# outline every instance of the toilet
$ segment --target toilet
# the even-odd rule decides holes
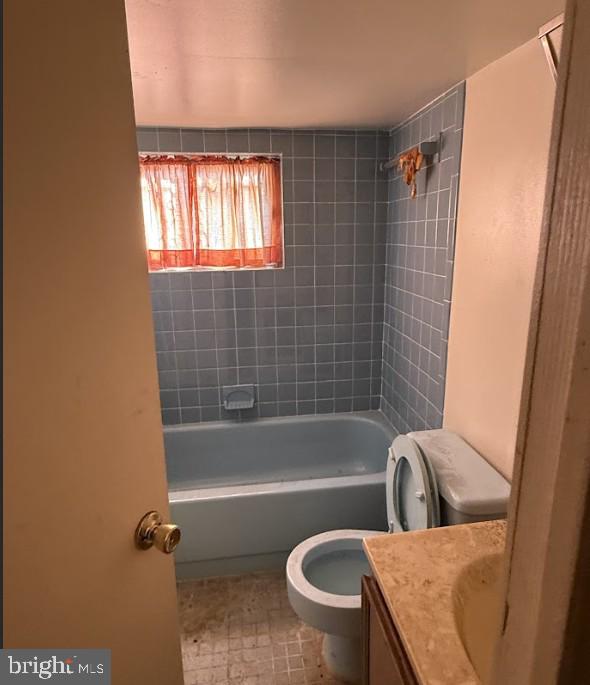
[[[389,449],[385,479],[385,489],[388,531],[394,534],[440,526],[505,518],[510,490],[509,483],[457,434],[446,430],[428,430],[397,436]],[[361,577],[371,571],[362,546],[363,539],[370,536],[388,534],[381,531],[359,530],[333,530],[310,537],[295,547],[288,558],[286,569],[288,596],[293,609],[304,622],[324,633],[322,655],[327,668],[337,677],[347,682],[355,683],[360,681]]]

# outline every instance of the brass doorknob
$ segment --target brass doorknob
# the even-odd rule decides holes
[[[171,524],[164,524],[161,515],[156,511],[150,511],[143,516],[138,525],[135,532],[135,542],[137,547],[143,550],[146,550],[153,546],[162,552],[167,554],[172,553],[179,543],[181,536],[181,532],[177,525]]]

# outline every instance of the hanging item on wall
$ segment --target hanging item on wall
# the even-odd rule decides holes
[[[417,146],[416,147],[399,156],[398,168],[402,171],[405,183],[411,187],[411,197],[413,200],[416,196],[417,191],[416,186],[416,175],[422,165],[424,157]]]

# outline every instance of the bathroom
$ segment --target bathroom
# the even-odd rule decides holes
[[[221,636],[232,626],[225,600],[209,598],[201,578],[232,576],[222,587],[241,587],[254,603],[261,574],[285,587],[284,570],[291,550],[313,535],[345,529],[387,531],[383,476],[384,458],[395,435],[442,428],[447,389],[446,426],[478,446],[509,479],[508,446],[489,444],[476,431],[483,406],[454,419],[454,401],[462,408],[471,393],[484,403],[494,396],[506,396],[504,411],[514,415],[490,422],[505,444],[515,437],[516,426],[509,423],[517,411],[541,219],[543,192],[555,85],[539,39],[535,37],[464,81],[444,91],[391,127],[329,128],[218,128],[138,126],[138,151],[155,159],[165,155],[268,155],[281,161],[284,251],[279,268],[153,268],[150,275],[172,520],[183,533],[175,557],[184,634],[185,682],[205,682],[207,678],[274,677],[277,682],[315,682],[339,671],[306,640],[275,644],[267,611],[260,625],[264,642],[210,656],[208,650],[225,647],[225,638],[202,641],[211,626],[194,618],[213,610],[227,618],[213,622]],[[469,213],[470,203],[479,202],[478,216],[462,219],[468,231],[482,212],[482,185],[500,171],[506,178],[496,181],[494,203],[503,207],[506,236],[491,212],[488,225],[479,225],[475,247],[469,234],[461,241],[458,212]],[[398,169],[382,167],[408,149],[433,147],[416,179],[415,199]],[[464,275],[474,258],[464,252],[481,248],[483,231],[497,242],[493,273]],[[519,114],[473,113],[497,88],[504,98],[511,84]],[[509,161],[492,158],[501,144],[513,150],[515,168],[520,152],[528,157],[528,175],[515,187]],[[511,231],[524,213],[514,200],[528,195],[525,232],[530,259],[517,252],[523,234]],[[463,350],[484,347],[492,331],[503,338],[470,365]],[[507,354],[512,359],[499,376],[484,379],[485,367]],[[499,286],[511,291],[519,283],[522,291],[507,304]],[[137,113],[139,123],[153,117],[148,106]],[[525,94],[518,95],[525,78],[536,79]],[[354,595],[360,595],[360,571],[356,572]],[[130,30],[132,70],[134,35],[132,12]],[[141,71],[149,60],[140,54],[136,68]],[[473,281],[482,278],[481,292],[475,294]],[[189,112],[171,112],[163,123]],[[489,140],[484,148],[478,137],[484,130]],[[506,513],[506,502],[488,514]],[[188,124],[204,120],[198,110]],[[522,327],[506,323],[522,316]],[[482,158],[486,160],[488,175],[481,175]],[[487,260],[477,257],[478,268],[485,269]],[[455,337],[448,334],[454,313]],[[455,256],[458,272],[453,295]],[[512,85],[505,77],[516,70]],[[144,216],[156,211],[144,205]],[[144,88],[136,85],[141,103]],[[468,127],[462,159],[465,123]],[[477,311],[485,300],[487,312]]]
[[[550,254],[547,232],[551,183],[555,182],[559,88],[568,73],[560,59],[561,42],[574,11],[560,1],[480,3],[474,8],[402,7],[395,3],[301,3],[110,0],[104,13],[63,0],[102,61],[95,67],[83,60],[67,82],[73,102],[90,68],[121,75],[112,91],[102,82],[70,134],[64,130],[66,100],[48,113],[48,125],[64,135],[64,170],[82,155],[90,160],[102,140],[104,172],[94,186],[110,189],[112,204],[80,192],[80,218],[90,228],[46,246],[49,262],[69,261],[62,280],[45,284],[56,307],[29,307],[32,324],[56,338],[44,351],[47,407],[40,430],[18,435],[18,451],[48,450],[38,440],[60,423],[69,440],[45,443],[81,487],[50,486],[68,514],[81,512],[67,560],[77,577],[91,578],[96,603],[116,607],[117,625],[104,616],[72,642],[66,609],[56,631],[59,645],[113,649],[113,682],[227,683],[249,685],[528,683],[510,677],[520,625],[512,583],[526,584],[516,562],[524,556],[525,485],[543,477],[527,459],[538,388],[533,344],[543,335],[543,265]],[[11,647],[48,646],[41,628],[30,639],[14,605]],[[24,550],[9,570],[15,585],[25,566],[31,580],[43,572]],[[116,535],[110,544],[101,531],[92,550],[81,521]],[[19,340],[23,371],[33,372],[27,337]],[[95,24],[113,40],[109,57],[91,27]],[[88,449],[101,459],[79,465],[77,456]],[[23,298],[30,293],[20,275],[14,275]],[[38,293],[45,267],[36,256]],[[514,575],[507,576],[505,550],[510,550]],[[23,473],[15,464],[9,476],[22,483]],[[64,29],[64,50],[77,39]],[[70,582],[79,604],[87,595]],[[58,14],[43,17],[58,31]],[[51,97],[40,83],[37,99]],[[37,148],[52,149],[35,134]],[[60,526],[56,510],[48,525]]]

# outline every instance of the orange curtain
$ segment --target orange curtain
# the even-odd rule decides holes
[[[194,187],[190,180],[190,162],[186,160],[157,157],[159,158],[143,158],[140,162],[143,210],[149,270],[189,267],[194,266],[196,258]]]
[[[184,157],[180,156],[150,156],[140,158],[142,191],[149,270],[194,267],[231,268],[283,266],[283,227],[280,164],[278,159],[265,157],[231,158],[219,156]]]

